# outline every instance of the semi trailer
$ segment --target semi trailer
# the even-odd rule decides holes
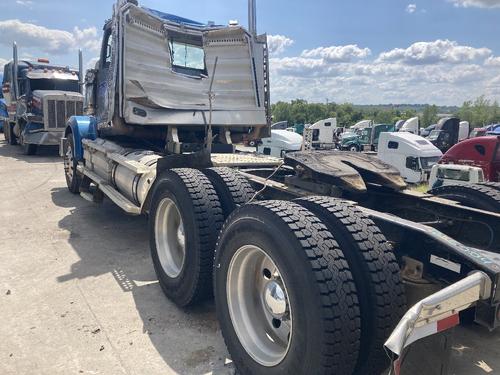
[[[18,55],[17,45],[14,41],[13,48],[13,59],[4,66],[2,89],[8,111],[8,119],[4,121],[5,127],[4,131],[6,141],[12,145],[20,144],[24,148],[24,152],[29,155],[35,154],[39,145],[58,146],[63,135],[67,119],[74,115],[83,115],[82,79],[83,73],[82,55],[79,51],[79,71],[66,66],[51,64],[48,59],[40,58],[35,61],[25,60],[19,60]]]
[[[472,208],[456,202],[410,191],[397,171],[367,154],[331,151],[289,152],[281,158],[235,152],[234,143],[269,137],[271,124],[267,37],[256,33],[255,0],[249,0],[249,26],[205,24],[143,7],[133,0],[118,0],[104,28],[101,56],[95,68],[86,73],[85,115],[70,117],[60,147],[68,190],[96,203],[108,198],[128,214],[148,216],[151,256],[160,285],[167,297],[183,308],[214,297],[220,328],[233,362],[241,374],[379,374],[392,364],[397,374],[404,366],[403,360],[411,343],[456,326],[463,311],[472,311],[477,322],[490,330],[499,326],[500,211]],[[492,200],[486,193],[478,199]]]

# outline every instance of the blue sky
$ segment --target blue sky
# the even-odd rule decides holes
[[[500,99],[500,21],[500,0],[343,0],[317,0],[308,2],[296,0],[257,0],[258,16],[258,31],[270,34],[272,94],[273,101],[302,97],[312,101],[347,101],[357,103],[420,103],[459,104],[483,93],[492,99]],[[86,63],[90,65],[97,54],[101,29],[105,19],[111,16],[112,0],[63,1],[57,0],[2,0],[2,11],[0,15],[0,65],[10,58],[12,38],[18,41],[21,57],[48,57],[55,62],[76,65],[78,47],[83,47]],[[211,20],[223,24],[234,18],[247,25],[247,0],[200,0],[180,1],[142,0],[139,4],[201,21]]]

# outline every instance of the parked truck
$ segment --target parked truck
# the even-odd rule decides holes
[[[49,60],[41,58],[35,61],[23,60],[18,59],[17,44],[13,44],[13,60],[4,65],[2,89],[8,111],[8,120],[5,124],[4,132],[6,141],[12,145],[19,144],[24,147],[24,152],[29,155],[35,154],[39,145],[58,146],[63,135],[67,120],[70,116],[83,114],[83,96],[81,92],[81,82],[83,69],[81,51],[79,55],[79,70],[72,69],[64,66],[50,64]]]
[[[313,149],[318,150],[333,149],[337,148],[340,141],[340,138],[344,131],[344,127],[337,127],[337,118],[328,118],[317,122],[304,129],[303,135],[306,149]]]
[[[70,117],[60,146],[68,190],[96,203],[108,198],[130,215],[148,215],[152,261],[161,287],[170,299],[183,308],[214,296],[218,320],[233,363],[241,374],[379,374],[391,364],[383,346],[390,352],[396,374],[403,368],[406,349],[413,341],[435,335],[459,323],[459,313],[472,308],[478,323],[492,329],[500,324],[500,265],[496,254],[500,248],[500,213],[470,208],[451,201],[410,192],[397,171],[369,155],[333,151],[289,152],[282,159],[234,152],[234,144],[248,138],[264,139],[270,132],[268,53],[266,35],[256,34],[255,1],[249,0],[249,28],[205,24],[139,6],[135,0],[120,0],[114,5],[112,17],[104,26],[100,61],[86,75],[86,115]],[[481,199],[492,199],[487,193]]]
[[[455,164],[468,165],[482,168],[485,178],[491,182],[500,182],[500,136],[483,136],[469,139],[459,143],[448,150],[443,156],[439,162],[443,164]]]
[[[428,181],[432,167],[437,164],[442,156],[442,152],[429,141],[418,135],[407,132],[401,131],[393,133],[381,133],[379,139],[377,155],[379,159],[397,169],[403,178],[408,183],[418,184]]]
[[[429,140],[444,153],[454,145],[463,140],[468,138],[470,133],[470,126],[468,122],[464,121],[460,121],[460,119],[453,117],[448,117],[440,120],[433,131],[432,130],[428,136]]]
[[[375,151],[377,150],[380,134],[384,132],[395,132],[395,125],[391,124],[374,124],[370,127],[359,128],[355,129],[355,133],[349,134],[345,134],[341,139],[339,148],[342,150],[353,151]]]

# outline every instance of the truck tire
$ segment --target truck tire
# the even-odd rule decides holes
[[[24,154],[29,155],[34,155],[37,153],[38,145],[34,144],[31,144],[23,143],[23,146]]]
[[[451,185],[443,186],[430,190],[431,194],[447,199],[453,200],[458,202],[465,206],[480,209],[497,213],[500,213],[500,191],[488,186],[485,186],[477,184],[470,184],[466,185]]]
[[[358,152],[360,151],[358,146],[356,145],[353,145],[349,146],[348,150],[351,152]]]
[[[152,198],[149,219],[150,245],[153,263],[160,285],[167,297],[181,307],[195,304],[211,297],[213,292],[211,286],[214,252],[217,238],[223,223],[222,210],[215,190],[206,176],[200,170],[186,169],[173,169],[164,173],[157,179]]]
[[[78,171],[77,172],[78,161],[75,155],[74,139],[72,133],[67,134],[67,147],[66,152],[63,158],[65,174],[66,181],[68,189],[71,193],[76,194],[80,194],[81,177]]]
[[[483,182],[485,183],[481,183],[478,185],[486,186],[496,190],[500,191],[500,182]]]
[[[255,194],[255,190],[251,186],[247,179],[237,172],[230,168],[224,167],[219,167],[217,168],[208,168],[203,171],[214,187],[220,202],[223,213],[225,219],[238,207],[245,204],[251,200]]]
[[[4,121],[3,124],[3,130],[5,142],[8,144],[10,143],[9,140],[9,129],[10,123],[8,121]]]
[[[361,342],[359,358],[354,373],[361,375],[370,374],[379,375],[391,364],[383,348],[383,344],[402,317],[406,311],[406,304],[404,287],[400,274],[400,269],[395,256],[385,237],[374,222],[353,205],[331,197],[319,196],[297,199],[296,202],[311,211],[324,223],[335,239],[344,253],[352,273],[358,294],[361,316]]]
[[[14,133],[13,128],[13,124],[9,122],[7,126],[8,132],[8,143],[11,145],[17,145],[17,139]]]
[[[239,373],[268,375],[285,374],[351,374],[358,357],[360,334],[360,316],[355,286],[347,263],[341,250],[323,223],[312,213],[294,202],[276,201],[263,201],[244,205],[232,213],[225,223],[219,239],[216,251],[214,275],[214,288],[217,316],[227,348]]]

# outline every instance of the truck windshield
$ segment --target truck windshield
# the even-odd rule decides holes
[[[434,130],[432,131],[431,131],[428,137],[428,138],[430,141],[434,141],[438,139],[441,132],[441,130]]]
[[[437,173],[437,177],[442,179],[446,179],[462,181],[469,181],[470,179],[470,174],[468,170],[459,170],[443,168],[439,168]]]
[[[75,92],[79,92],[79,85],[77,80],[72,80],[50,79],[30,79],[30,85],[31,91],[40,90],[57,90]]]
[[[421,157],[420,160],[421,166],[423,170],[429,170],[436,164],[437,164],[440,158],[441,157]]]
[[[181,70],[176,69],[176,71],[187,74],[197,73],[198,75],[205,72],[205,55],[204,50],[202,47],[190,44],[178,42],[171,39],[170,44],[172,63],[173,68],[180,68]]]

